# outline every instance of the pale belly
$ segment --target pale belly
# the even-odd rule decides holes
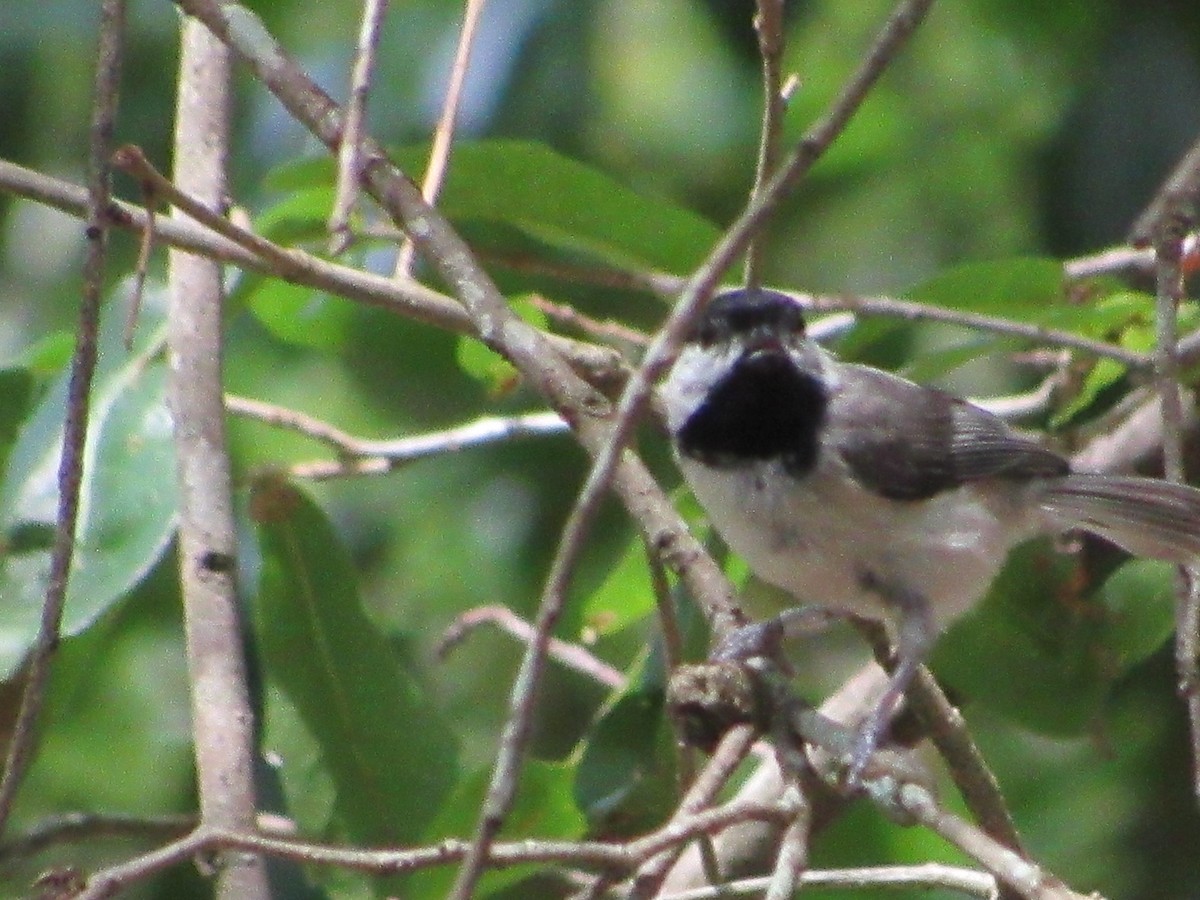
[[[924,595],[939,629],[967,610],[987,589],[1013,546],[1037,532],[1037,522],[1014,515],[1015,485],[965,487],[922,501],[890,501],[860,488],[825,461],[801,483],[785,475],[778,463],[760,463],[740,469],[713,470],[687,458],[679,461],[688,483],[720,535],[759,578],[790,593],[801,604],[815,604],[846,613],[886,620],[894,618],[878,585],[885,582]]]

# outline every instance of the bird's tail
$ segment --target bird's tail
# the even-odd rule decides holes
[[[1052,522],[1064,529],[1082,529],[1108,539],[1136,556],[1182,563],[1200,562],[1200,489],[1149,478],[1115,476],[1086,473],[1075,473],[1047,481],[1039,497],[1040,506]]]

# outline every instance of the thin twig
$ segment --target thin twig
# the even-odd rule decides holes
[[[150,186],[143,182],[143,201],[146,214],[146,227],[141,237],[130,296],[123,337],[126,350],[131,351],[133,347],[137,322],[141,308],[151,255],[155,244],[158,218],[156,211],[158,200]]]
[[[680,627],[674,595],[663,564],[653,551],[647,536],[643,534],[642,538],[647,556],[651,585],[657,611],[666,672],[673,673],[684,661],[684,641]],[[676,753],[677,789],[682,803],[688,789],[695,779],[697,766],[697,751],[684,741],[676,740],[674,744]],[[711,882],[719,880],[719,869],[711,838],[705,835],[698,842],[702,861]]]
[[[696,814],[711,804],[718,793],[750,751],[757,737],[754,729],[749,726],[737,726],[729,731],[722,739],[708,764],[695,781],[677,807],[674,815],[666,828]],[[684,849],[684,844],[676,844],[657,856],[647,860],[635,874],[631,888],[627,895],[628,900],[645,900],[655,895]]]
[[[58,478],[59,491],[54,538],[50,555],[49,572],[37,636],[28,662],[20,706],[9,743],[0,788],[0,835],[5,829],[18,791],[35,750],[37,724],[43,705],[58,641],[75,543],[75,533],[84,464],[84,451],[89,415],[89,399],[97,358],[97,340],[108,240],[108,223],[105,213],[110,201],[111,172],[109,158],[118,105],[126,9],[124,0],[102,0],[91,121],[89,133],[87,246],[83,266],[83,281],[74,350],[71,361]]]
[[[541,596],[534,636],[523,659],[511,696],[509,712],[487,797],[471,849],[459,872],[451,895],[452,900],[468,900],[482,872],[490,847],[515,801],[517,783],[531,726],[535,695],[552,629],[561,614],[588,525],[598,506],[600,495],[595,489],[589,495],[587,487],[595,483],[590,477],[564,528],[551,570]]]
[[[1069,356],[1064,353],[1055,368],[1032,390],[1016,394],[988,397],[971,397],[970,402],[1007,421],[1018,421],[1045,413],[1051,406],[1058,392],[1062,390],[1069,377]]]
[[[207,260],[175,251],[169,256],[168,391],[173,423],[179,503],[179,557],[200,816],[203,824],[248,832],[255,827],[257,806],[254,782],[254,713],[249,701],[242,629],[242,607],[235,583],[238,540],[234,521],[230,462],[226,446],[221,363],[223,268]],[[181,191],[214,210],[224,206],[227,188],[226,172],[232,98],[230,50],[200,23],[186,18],[182,24],[179,88],[173,153],[176,179]],[[219,866],[214,895],[222,900],[256,900],[270,896],[264,859],[254,855]]]
[[[30,858],[56,845],[91,841],[102,838],[134,838],[160,841],[178,838],[196,826],[195,815],[136,816],[125,814],[116,814],[76,812],[52,816],[37,823],[24,832],[0,844],[0,863],[8,864],[16,860]]]
[[[361,142],[364,130],[367,103],[383,21],[388,5],[388,0],[365,0],[350,88],[337,158],[337,173],[335,198],[328,225],[331,255],[340,255],[350,243],[349,218],[358,197],[362,167]]]
[[[790,900],[798,885],[801,874],[807,867],[808,851],[812,828],[812,809],[805,791],[814,781],[814,770],[805,752],[803,743],[797,740],[792,730],[793,722],[813,720],[810,710],[795,701],[786,677],[778,672],[768,673],[767,669],[759,669],[779,709],[771,718],[769,733],[784,786],[783,798],[793,798],[790,804],[795,810],[794,816],[783,831],[775,855],[774,868],[764,900]]]
[[[1086,897],[1071,890],[1053,875],[988,836],[978,828],[940,807],[926,788],[912,783],[901,786],[898,799],[903,807],[916,821],[932,830],[981,864],[999,880],[1030,900],[1100,900],[1099,895],[1093,894]]]
[[[437,648],[438,657],[443,660],[471,633],[479,627],[486,624],[494,625],[527,645],[534,637],[534,627],[508,608],[500,605],[476,607],[458,616],[444,632]],[[597,657],[585,647],[552,637],[548,645],[547,651],[550,657],[567,667],[591,678],[607,688],[621,690],[626,686],[627,680],[624,674]]]
[[[1164,474],[1167,480],[1178,483],[1185,481],[1183,454],[1183,403],[1179,378],[1177,315],[1178,305],[1184,298],[1181,233],[1183,221],[1158,221],[1155,239],[1156,263],[1156,309],[1157,331],[1156,362],[1157,385],[1162,413]],[[1187,710],[1190,736],[1194,798],[1200,803],[1200,632],[1200,566],[1179,566],[1177,580],[1176,633],[1175,650],[1179,689]],[[1200,143],[1193,150],[1200,169]],[[1166,206],[1167,210],[1175,208],[1173,203]]]
[[[569,426],[558,414],[547,411],[507,417],[483,417],[462,425],[422,435],[382,440],[361,438],[350,434],[322,420],[293,409],[234,395],[226,394],[225,406],[233,414],[296,432],[327,445],[348,461],[377,462],[388,470],[431,456],[460,452],[464,450],[519,438],[550,436],[569,433]]]
[[[651,582],[663,644],[664,658],[667,671],[671,672],[683,662],[684,643],[676,608],[675,598],[664,567],[650,545],[649,537],[641,535],[647,556]]]
[[[531,297],[531,305],[561,327],[573,328],[593,339],[604,341],[619,346],[630,346],[641,349],[647,347],[651,339],[646,333],[614,320],[598,320],[580,312],[570,305],[551,301],[539,295]]]
[[[205,213],[209,220],[204,226],[187,219],[156,218],[155,238],[169,246],[259,273],[275,275],[291,283],[307,285],[458,333],[472,333],[470,320],[459,302],[415,282],[399,282],[329,262],[298,250],[280,247],[236,226],[220,215]],[[22,167],[6,160],[0,160],[0,187],[73,216],[86,218],[88,214],[87,189]],[[149,215],[144,209],[115,199],[104,208],[105,224],[144,235],[150,228]],[[119,150],[116,160],[124,160]]]
[[[1064,275],[1071,280],[1078,280],[1105,275],[1117,275],[1135,272],[1141,274],[1152,274],[1154,265],[1154,253],[1152,248],[1121,245],[1102,250],[1091,254],[1064,261],[1063,266]]]
[[[687,278],[664,271],[632,268],[620,268],[610,265],[548,260],[532,254],[486,249],[479,252],[480,259],[487,263],[524,274],[546,277],[573,283],[626,291],[647,292],[667,301],[674,300],[685,283]]]
[[[1064,275],[1071,280],[1078,280],[1105,275],[1155,275],[1156,255],[1153,246],[1140,246],[1120,245],[1083,256],[1066,260],[1063,264]],[[1194,230],[1184,235],[1182,243],[1183,265],[1185,275],[1195,271],[1197,266],[1197,254],[1200,249],[1200,235]]]
[[[1179,674],[1179,691],[1184,701],[1188,716],[1193,772],[1193,794],[1200,803],[1200,581],[1195,567],[1188,567],[1181,588],[1181,595],[1177,610],[1176,663]]]
[[[957,325],[1006,336],[1018,337],[1040,344],[1078,350],[1098,357],[1112,359],[1137,370],[1148,371],[1154,364],[1150,355],[1092,339],[1073,333],[1034,324],[964,311],[947,309],[889,297],[867,297],[844,295],[820,295],[786,292],[807,308],[815,312],[851,311],[857,314],[886,316],[912,321],[926,321]]]
[[[996,900],[996,881],[993,875],[971,869],[933,863],[919,865],[807,870],[800,876],[798,888],[865,891],[875,889],[916,890],[948,890],[987,900]],[[712,886],[664,894],[661,900],[721,900],[732,897],[760,897],[772,883],[769,875],[732,881]]]
[[[915,690],[910,689],[909,698],[928,729],[930,738],[946,763],[953,779],[969,810],[987,834],[1018,853],[1024,852],[1016,826],[999,787],[999,783],[973,739],[959,710],[951,704],[937,682],[927,670],[922,669],[914,681]]]
[[[775,172],[779,158],[782,121],[786,106],[782,91],[781,63],[783,50],[783,0],[757,0],[754,22],[762,64],[763,98],[762,122],[753,196],[762,191]],[[763,228],[750,241],[746,249],[744,280],[747,287],[760,287],[762,280],[762,255],[764,250],[765,232]]]
[[[102,900],[169,868],[209,852],[232,851],[275,857],[309,865],[334,866],[380,876],[408,873],[462,861],[469,849],[469,843],[456,839],[410,849],[363,849],[328,845],[257,832],[201,825],[186,835],[159,848],[93,874],[75,900]],[[659,830],[625,844],[609,841],[562,841],[527,839],[493,844],[488,862],[497,866],[549,863],[622,874],[678,844],[685,844],[703,833],[714,833],[745,822],[781,820],[788,812],[776,804],[737,801],[674,820]]]
[[[302,251],[282,247],[236,224],[216,209],[211,208],[175,184],[155,168],[138,146],[126,144],[117,149],[113,155],[113,164],[140,180],[152,196],[159,198],[215,232],[273,264],[276,270],[285,271],[295,265],[302,264],[308,255]]]
[[[788,789],[795,792],[797,799],[795,816],[785,829],[777,852],[774,870],[763,900],[790,900],[801,883],[803,871],[807,868],[811,820],[809,807],[797,787],[793,785]]]
[[[1194,228],[1200,220],[1200,139],[1196,139],[1164,183],[1157,194],[1130,230],[1129,243],[1135,246],[1152,246],[1159,250],[1165,227],[1175,233],[1177,239],[1182,238],[1181,228],[1185,231]]]
[[[469,68],[471,52],[477,28],[486,0],[466,0],[463,20],[446,94],[439,119],[434,132],[430,155],[422,187],[422,196],[428,204],[434,205],[440,192],[449,165],[458,113]],[[415,245],[406,241],[400,248],[395,267],[395,277],[411,277],[415,258]]]

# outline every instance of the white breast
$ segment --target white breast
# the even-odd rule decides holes
[[[1033,520],[1018,515],[1020,488],[1014,485],[965,486],[923,501],[892,501],[873,494],[854,483],[840,461],[823,454],[813,472],[799,481],[784,472],[779,462],[763,462],[738,468],[714,469],[687,458],[680,459],[681,470],[715,528],[760,578],[792,594],[798,601],[876,619],[891,619],[884,599],[865,582],[875,579],[903,585],[926,596],[940,628],[969,608],[986,590],[1012,547],[1037,531]]]

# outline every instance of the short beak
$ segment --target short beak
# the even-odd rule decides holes
[[[781,353],[785,351],[783,342],[775,331],[763,327],[752,331],[745,340],[745,356],[752,356],[762,354]]]

